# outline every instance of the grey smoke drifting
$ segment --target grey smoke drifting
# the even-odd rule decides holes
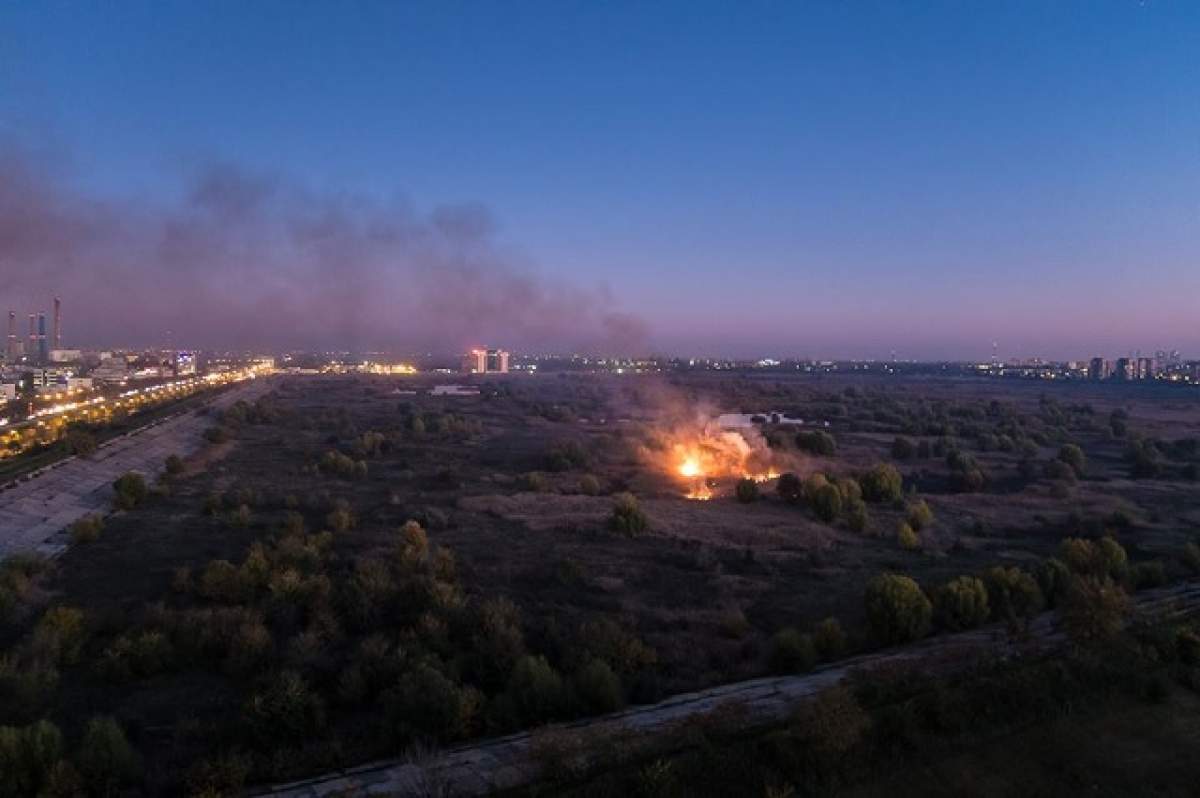
[[[62,295],[67,311],[66,339],[70,345],[152,345],[169,342],[198,347],[262,347],[454,352],[475,344],[557,351],[633,352],[645,345],[646,327],[639,319],[620,312],[608,292],[544,278],[497,242],[491,215],[480,205],[442,207],[424,215],[401,203],[388,203],[349,194],[315,192],[282,176],[253,174],[228,164],[209,165],[197,174],[178,203],[165,207],[88,197],[20,148],[0,145],[0,309],[17,308],[19,316],[47,307],[53,294]]]

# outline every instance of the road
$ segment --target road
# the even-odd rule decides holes
[[[787,719],[799,704],[843,680],[855,670],[869,670],[909,662],[920,662],[923,668],[935,667],[948,672],[972,661],[970,653],[987,651],[1016,654],[1062,643],[1064,636],[1056,628],[1054,613],[1045,613],[1032,623],[1028,642],[1013,644],[1003,630],[995,626],[964,633],[932,637],[908,647],[872,653],[831,664],[809,674],[755,679],[676,696],[657,704],[632,708],[618,713],[551,727],[557,739],[567,741],[567,751],[602,749],[599,740],[619,740],[626,745],[660,739],[679,724],[724,709],[732,710],[723,723],[747,729],[766,727]],[[419,762],[401,759],[372,763],[298,782],[262,788],[258,795],[274,798],[314,798],[361,795],[420,796],[436,795],[479,796],[532,785],[542,777],[537,750],[540,732],[536,730],[464,745],[436,753]],[[1139,613],[1200,612],[1200,582],[1194,581],[1137,594],[1134,603]]]
[[[24,477],[0,490],[0,560],[19,552],[37,552],[51,557],[67,546],[66,526],[89,513],[107,511],[111,505],[112,482],[123,473],[133,470],[153,475],[161,471],[166,458],[172,454],[187,455],[204,445],[203,431],[213,424],[213,419],[197,415],[192,408],[105,442],[88,458],[75,457],[55,464],[34,475]],[[227,407],[240,399],[252,401],[269,390],[269,379],[257,378],[215,395],[206,405],[215,409]]]

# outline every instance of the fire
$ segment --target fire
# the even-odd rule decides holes
[[[713,495],[712,491],[707,484],[703,482],[685,494],[685,498],[692,500],[705,501],[712,499]]]
[[[679,467],[679,472],[681,476],[690,479],[701,477],[703,474],[699,460],[693,456],[687,456]]]
[[[745,478],[750,479],[757,483],[765,483],[779,478],[780,473],[773,468],[772,468],[767,471],[760,473],[749,473],[745,474]]]

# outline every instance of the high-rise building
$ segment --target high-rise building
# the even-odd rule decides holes
[[[462,372],[467,373],[509,373],[509,354],[506,350],[477,348],[471,350],[464,355],[462,361]]]
[[[1128,357],[1123,357],[1116,360],[1115,378],[1122,381],[1131,381],[1137,378],[1137,362],[1136,358]]]
[[[37,339],[36,314],[29,314],[28,319],[28,339],[26,347],[26,354],[30,357],[35,357],[38,350],[37,343]]]
[[[1149,357],[1139,357],[1137,363],[1136,377],[1140,380],[1148,380],[1157,378],[1159,369],[1157,359]]]
[[[38,317],[37,355],[39,364],[46,364],[49,360],[49,350],[47,337],[46,320],[46,316],[44,312],[39,312]]]
[[[53,349],[58,350],[62,349],[61,300],[59,297],[55,297],[53,303]]]
[[[1088,379],[1096,381],[1108,379],[1112,374],[1112,364],[1109,360],[1099,357],[1091,358],[1088,368]]]
[[[16,315],[15,311],[10,310],[8,314],[7,347],[6,345],[6,360],[11,363],[17,359],[17,348]]]

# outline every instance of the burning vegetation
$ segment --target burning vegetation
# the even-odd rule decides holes
[[[750,428],[733,431],[716,428],[712,423],[672,424],[655,430],[642,450],[642,457],[654,469],[667,474],[682,485],[686,499],[709,500],[731,481],[747,479],[762,483],[776,479],[790,464],[782,462],[785,457],[772,450],[757,429]]]

